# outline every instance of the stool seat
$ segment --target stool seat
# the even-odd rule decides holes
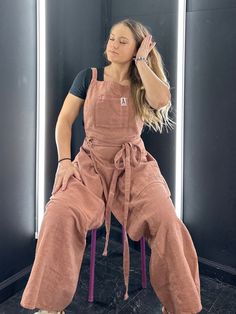
[[[89,290],[88,301],[92,303],[94,300],[94,286],[95,268],[95,264],[96,244],[96,233],[97,229],[93,229],[92,231],[91,229],[91,240],[90,261],[90,271],[89,286]],[[145,239],[143,236],[140,240],[140,244],[141,262],[141,274],[142,288],[146,288],[147,286],[146,265],[146,260],[145,243]],[[124,240],[125,232],[123,225],[122,226],[122,243],[124,246]]]

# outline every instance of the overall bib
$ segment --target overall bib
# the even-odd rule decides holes
[[[143,127],[143,122],[137,114],[129,86],[124,86],[116,82],[97,80],[97,69],[92,67],[92,77],[84,104],[85,139],[73,161],[80,175],[80,179],[73,176],[69,178],[66,190],[59,190],[51,196],[45,207],[45,211],[38,238],[34,263],[20,303],[23,307],[31,309],[35,308],[58,311],[65,309],[71,302],[76,290],[86,243],[86,237],[88,230],[101,227],[105,219],[106,237],[103,255],[107,255],[107,250],[110,231],[111,217],[111,211],[126,231],[124,242],[123,260],[124,282],[126,289],[124,299],[128,298],[129,271],[130,265],[129,247],[127,234],[133,241],[139,241],[144,236],[151,250],[149,269],[151,284],[157,296],[166,309],[174,314],[197,313],[202,309],[200,294],[200,281],[197,254],[189,232],[183,222],[177,217],[168,185],[161,172],[157,161],[145,148],[141,135]]]

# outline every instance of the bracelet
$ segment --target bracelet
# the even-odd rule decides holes
[[[133,58],[133,60],[137,61],[141,60],[146,62],[147,63],[148,62],[146,58],[141,56],[139,57]]]
[[[63,160],[67,159],[71,160],[71,158],[63,158],[59,160],[58,163]]]

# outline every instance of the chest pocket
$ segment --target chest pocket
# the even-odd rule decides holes
[[[116,127],[117,128],[121,128],[128,127],[129,117],[129,98],[109,96],[107,95],[100,95],[97,100],[95,104],[95,119],[94,119],[96,128],[97,127],[112,128]]]

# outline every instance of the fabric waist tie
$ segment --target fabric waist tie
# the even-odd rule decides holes
[[[90,148],[91,156],[96,166],[95,158],[97,158],[92,149],[94,145],[107,146],[121,146],[121,149],[115,154],[114,161],[114,166],[115,166],[111,181],[105,211],[105,216],[106,238],[104,250],[102,255],[107,257],[107,251],[110,232],[111,218],[111,209],[116,187],[119,170],[125,170],[125,190],[124,213],[123,227],[125,231],[123,253],[123,267],[124,281],[126,289],[124,297],[124,300],[128,299],[129,295],[128,294],[129,277],[130,267],[130,259],[128,239],[126,229],[127,225],[128,209],[129,211],[130,192],[131,170],[131,164],[134,168],[139,165],[141,160],[142,151],[139,145],[134,143],[137,139],[137,136],[134,140],[125,142],[121,144],[114,144],[114,142],[108,143],[99,140],[95,138],[86,137],[86,142]],[[136,160],[136,151],[137,150],[138,157]],[[138,138],[141,140],[140,135]]]

